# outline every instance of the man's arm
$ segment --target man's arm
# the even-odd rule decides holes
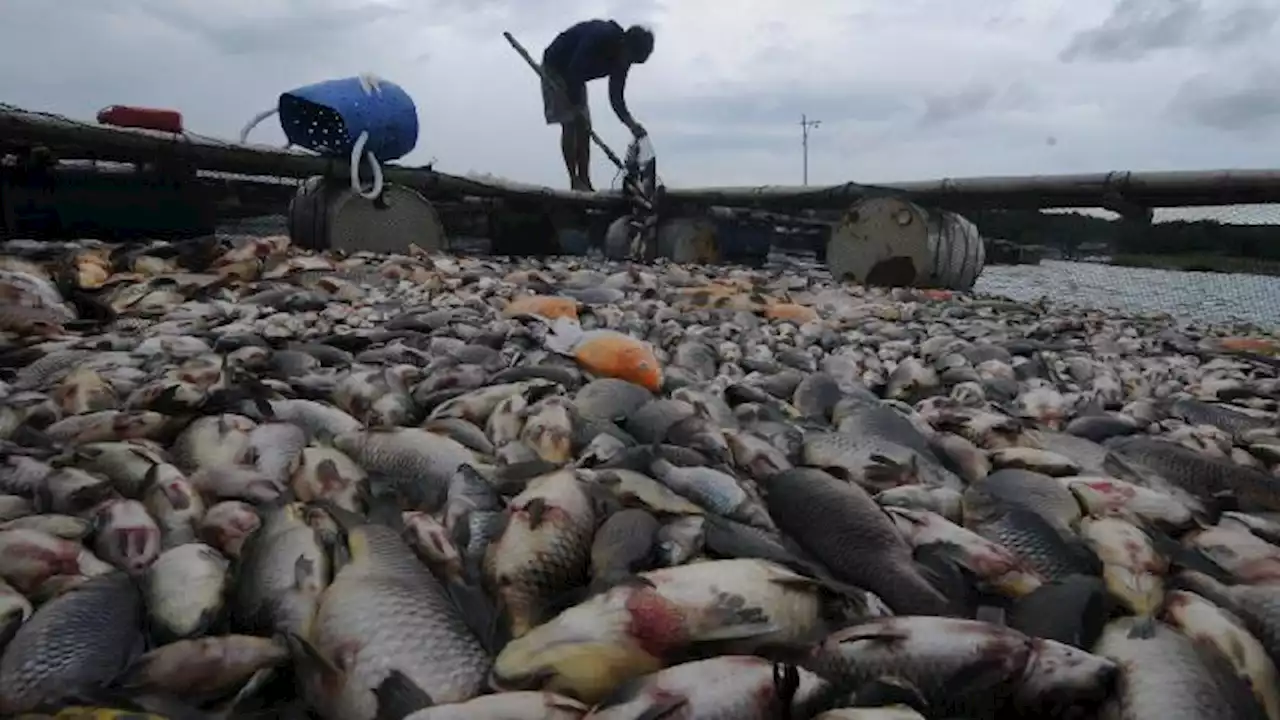
[[[630,65],[624,65],[613,72],[609,79],[609,96],[611,107],[621,122],[630,129],[636,127],[636,123],[629,112],[625,98],[625,91]]]
[[[630,64],[616,70],[609,77],[609,105],[613,105],[613,112],[631,132],[636,138],[644,137],[645,129],[631,117],[631,111],[627,109],[627,70],[631,69]]]

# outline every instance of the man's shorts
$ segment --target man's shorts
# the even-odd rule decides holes
[[[579,116],[574,107],[581,109],[582,115],[589,119],[589,110],[586,99],[587,95],[584,87],[580,88],[578,93],[568,92],[557,92],[556,88],[544,79],[542,87],[545,120],[548,125],[563,125],[574,121]],[[561,88],[567,87],[559,77],[548,72],[548,76],[554,78]],[[571,101],[569,96],[576,94],[581,100],[578,104]]]

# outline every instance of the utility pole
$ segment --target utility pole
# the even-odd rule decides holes
[[[803,185],[808,186],[808,141],[810,130],[821,125],[821,120],[809,120],[806,115],[802,114],[800,124],[802,128],[803,168]]]

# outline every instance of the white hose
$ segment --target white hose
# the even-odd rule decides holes
[[[262,122],[278,113],[278,108],[273,108],[261,112],[254,116],[242,130],[239,139],[240,144],[246,144],[248,136],[253,129]],[[287,143],[285,147],[289,147]]]
[[[365,152],[365,147],[368,140],[368,131],[363,131],[354,144],[350,158],[351,172],[351,189],[357,194],[366,199],[373,200],[380,196],[383,190],[383,174],[380,165],[372,152]],[[359,177],[359,168],[361,160],[367,156],[372,169],[373,183],[371,191],[367,193],[362,190]]]

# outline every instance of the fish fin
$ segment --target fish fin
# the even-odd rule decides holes
[[[381,524],[399,532],[405,531],[402,512],[399,504],[393,495],[382,494],[368,497],[368,522],[372,524]]]
[[[976,620],[996,625],[1002,626],[1006,626],[1006,613],[1004,609],[998,606],[992,605],[980,605],[977,609],[975,615]]]
[[[1175,566],[1208,576],[1218,582],[1230,585],[1236,582],[1231,573],[1199,549],[1190,548],[1161,533],[1151,535],[1156,550],[1167,558],[1171,566]]]
[[[864,642],[886,645],[898,645],[903,641],[909,639],[909,634],[904,630],[873,626],[854,626],[840,632],[832,638],[837,644]]]
[[[777,632],[781,629],[777,623],[765,621],[761,622],[735,622],[729,620],[708,632],[699,632],[699,640],[707,643],[751,639]]]
[[[804,666],[805,662],[812,656],[815,645],[824,637],[816,631],[812,638],[815,642],[809,642],[807,638],[782,641],[761,643],[753,649],[752,654],[779,664]]]
[[[661,720],[675,716],[680,710],[689,704],[689,698],[678,696],[666,696],[654,700],[641,712],[633,717],[637,720]]]
[[[1230,490],[1222,490],[1209,496],[1216,510],[1221,513],[1222,512],[1238,511],[1241,509],[1238,495],[1234,492]]]
[[[1148,639],[1154,637],[1156,630],[1156,619],[1149,615],[1137,618],[1128,634],[1128,638],[1139,639]]]
[[[798,668],[794,664],[782,663],[774,663],[772,670],[773,685],[781,720],[790,720],[792,704],[800,685],[800,677]]]
[[[980,659],[964,667],[944,680],[940,685],[944,691],[943,697],[961,697],[967,695],[982,694],[1008,680],[1009,674],[1006,657],[1000,655]]]
[[[522,508],[528,514],[530,528],[535,530],[540,526],[544,519],[548,506],[545,499],[540,497],[534,497]]]
[[[973,578],[964,566],[957,561],[954,546],[948,543],[938,543],[922,546],[914,552],[913,566],[929,584],[946,597],[952,604],[959,605],[968,599],[973,585]]]
[[[883,676],[860,685],[854,693],[854,707],[883,707],[902,705],[913,709],[924,715],[928,709],[928,704],[920,691],[913,683],[897,676]]]
[[[522,491],[530,480],[554,471],[560,468],[558,464],[538,459],[511,464],[499,468],[495,474],[496,488],[500,495],[515,495]]]
[[[568,317],[559,317],[548,324],[548,331],[543,341],[543,346],[550,351],[565,355],[572,355],[576,345],[581,341],[584,335],[584,331],[578,322]]]
[[[870,464],[863,469],[867,482],[875,487],[893,487],[918,483],[918,467],[915,453],[911,454],[907,462],[903,463],[883,455],[874,453],[868,456]]]
[[[341,507],[331,501],[322,499],[314,501],[314,505],[326,511],[333,519],[342,531],[347,532],[363,525],[370,524],[368,519],[356,513]]]
[[[599,712],[605,709],[624,705],[638,697],[645,691],[647,677],[630,678],[618,684],[599,701],[593,708],[593,712]]]
[[[242,720],[246,715],[250,700],[257,694],[261,692],[277,677],[279,668],[273,667],[266,667],[256,671],[250,677],[235,693],[224,699],[215,702],[211,708],[217,712],[217,716],[222,718]],[[248,716],[253,717],[259,714],[249,710]],[[269,691],[262,694],[269,696]]]
[[[455,548],[462,550],[469,546],[471,538],[471,528],[468,520],[470,515],[463,515],[453,524],[452,528],[448,528],[448,535]]]
[[[335,577],[342,568],[351,563],[352,558],[349,546],[345,540],[339,541],[334,543],[331,549],[331,575]]]
[[[386,677],[373,691],[376,699],[376,711],[375,720],[400,720],[422,709],[434,706],[435,702],[430,695],[399,670],[392,669]]]
[[[24,622],[23,614],[19,612],[11,614],[8,618],[0,618],[0,653],[8,645]]]
[[[331,662],[312,644],[298,634],[290,632],[286,634],[285,638],[295,662],[300,668],[309,667],[327,677],[336,677],[341,675],[341,670]]]
[[[490,600],[488,594],[477,584],[457,580],[446,583],[446,590],[464,621],[492,657],[505,645],[507,634],[502,626],[502,615]]]

